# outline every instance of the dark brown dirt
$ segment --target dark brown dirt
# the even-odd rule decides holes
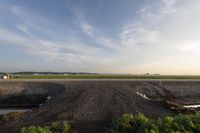
[[[66,81],[56,81],[51,83],[45,82],[6,82],[3,86],[0,82],[0,98],[3,96],[10,96],[10,94],[15,95],[16,93],[20,95],[22,91],[15,91],[20,88],[24,91],[25,86],[29,86],[31,91],[30,94],[44,94],[48,93],[48,95],[56,94],[46,103],[42,106],[30,112],[25,113],[24,117],[11,122],[5,123],[0,127],[0,132],[15,132],[22,127],[30,125],[47,125],[54,121],[63,120],[69,120],[72,124],[72,132],[88,132],[95,133],[102,132],[105,126],[109,125],[112,118],[120,116],[121,114],[128,113],[136,114],[140,113],[144,113],[146,116],[155,118],[162,117],[168,115],[174,115],[178,113],[172,110],[164,103],[159,101],[165,99],[177,102],[184,103],[200,102],[200,82],[163,82],[161,87],[158,82],[152,82],[110,81],[76,81],[72,82]],[[137,91],[147,95],[155,100],[149,100],[145,99],[137,94]],[[61,89],[63,85],[66,89]],[[8,83],[8,89],[5,88]],[[38,93],[34,93],[36,89]],[[37,86],[35,88],[32,86]]]
[[[149,97],[154,100],[158,100],[158,101],[162,100],[166,100],[181,104],[185,105],[190,104],[199,104],[200,102],[200,82],[192,82],[190,81],[186,82],[162,82],[161,86],[159,82],[150,82],[141,86],[138,86],[136,90],[144,94],[145,94]]]
[[[58,94],[64,90],[65,88],[63,85],[54,83],[44,83],[22,82],[1,82],[0,85],[0,108],[14,108],[16,107],[21,108],[34,107],[38,107],[40,103],[42,103],[46,101],[48,96],[54,96]]]

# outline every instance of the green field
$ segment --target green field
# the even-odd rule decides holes
[[[20,75],[16,76],[15,74],[12,78],[13,79],[200,79],[200,76],[196,76],[180,75],[103,75],[93,74],[95,75],[89,74],[84,74],[80,75]]]

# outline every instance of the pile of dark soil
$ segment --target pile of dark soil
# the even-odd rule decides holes
[[[137,86],[137,91],[138,91],[145,95],[153,100],[157,101],[161,101],[163,100],[167,101],[171,101],[175,103],[186,105],[191,104],[200,104],[200,82],[184,81],[175,82],[171,81],[166,81],[161,83],[157,82],[151,82],[145,83],[142,85]]]
[[[51,98],[48,102],[36,109],[31,112],[24,113],[24,117],[8,123],[1,127],[0,130],[6,129],[14,132],[18,130],[22,127],[30,125],[47,125],[55,121],[64,120],[69,120],[72,124],[72,132],[88,132],[95,133],[102,132],[106,126],[108,126],[112,119],[121,115],[121,114],[128,113],[135,114],[142,113],[149,117],[154,118],[162,117],[168,115],[174,115],[178,113],[172,110],[164,103],[160,101],[156,101],[148,100],[144,98],[137,94],[137,91],[143,88],[148,88],[148,86],[152,87],[152,83],[148,82],[144,82],[116,81],[76,81],[72,82],[56,81],[56,83],[66,87],[64,90]],[[158,95],[164,94],[165,92],[158,90],[162,93]],[[160,93],[153,90],[155,94]],[[159,85],[155,88],[158,89]]]
[[[58,94],[64,90],[66,88],[62,85],[53,83],[40,83],[24,82],[1,82],[0,87],[0,108],[23,108],[38,107],[40,104],[45,102],[46,101],[48,96],[53,96]]]

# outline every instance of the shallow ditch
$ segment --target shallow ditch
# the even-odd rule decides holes
[[[45,105],[47,103],[54,97],[59,93],[63,91],[64,90],[64,86],[54,83],[46,83],[30,82],[22,83],[16,82],[18,83],[12,82],[8,82],[6,83],[1,83],[0,86],[0,114],[4,114],[12,112],[25,112],[33,110],[31,109],[36,109],[41,106]]]
[[[16,112],[25,112],[32,111],[32,109],[24,108],[25,109],[13,108],[4,108],[0,109],[0,115],[9,114],[7,113]]]
[[[168,105],[172,110],[176,110],[178,112],[191,113],[200,111],[200,103],[186,104],[178,103],[174,101],[170,101],[166,99],[153,98],[156,96],[152,96],[152,90],[150,96],[147,94],[149,93],[145,94],[144,92],[140,92],[138,89],[136,92],[136,94],[143,98],[147,100],[155,101],[159,101]]]

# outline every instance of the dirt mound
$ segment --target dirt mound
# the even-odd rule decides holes
[[[137,91],[145,95],[153,100],[162,101],[162,100],[175,102],[176,103],[185,105],[192,104],[196,104],[200,103],[200,82],[194,82],[190,81],[186,82],[186,81],[184,82],[162,82],[160,85],[160,82],[151,82],[145,83],[142,85],[137,86]]]
[[[24,82],[1,82],[0,87],[0,108],[9,108],[22,107],[20,108],[29,107],[36,107],[40,105],[38,104],[45,102],[48,96],[52,96],[56,95],[62,91],[63,91],[65,87],[62,85],[54,83],[42,83]]]
[[[102,132],[105,126],[107,126],[113,118],[125,113],[130,113],[134,114],[143,113],[147,116],[156,118],[168,115],[173,115],[177,113],[172,110],[164,103],[159,101],[154,101],[146,99],[137,93],[138,91],[142,92],[142,91],[148,95],[148,90],[150,90],[151,94],[157,95],[161,98],[164,97],[168,98],[165,90],[169,90],[175,97],[177,93],[172,92],[176,92],[171,84],[172,83],[166,83],[164,89],[153,82],[146,82],[114,81],[77,81],[75,82],[56,82],[61,85],[66,87],[64,90],[53,97],[46,103],[42,106],[30,112],[25,113],[24,117],[6,124],[7,127],[13,127],[9,129],[19,129],[22,127],[30,125],[47,125],[54,121],[63,120],[67,120],[71,122],[72,126],[73,132],[90,132],[92,133],[97,132]],[[193,93],[187,94],[183,92],[189,92],[182,88],[182,94],[189,95]],[[198,89],[193,86],[193,90],[197,89],[195,92],[199,91]],[[178,85],[173,83],[176,89],[177,86]],[[180,95],[176,96],[180,99],[181,99]],[[188,87],[192,85],[189,84]],[[200,86],[199,82],[198,85]],[[180,89],[181,87],[177,88]]]
[[[104,129],[105,125],[109,123],[113,117],[116,117],[122,114],[127,113],[138,114],[139,112],[143,113],[148,116],[153,117],[159,117],[167,115],[172,115],[175,113],[169,109],[166,105],[160,102],[152,101],[147,100],[138,95],[137,96],[135,84],[130,82],[96,82],[72,82],[64,83],[66,90],[52,98],[48,103],[38,109],[31,112],[26,113],[24,118],[12,122],[12,125],[16,128],[22,127],[28,125],[45,125],[58,120],[68,120],[72,122],[73,130],[80,132],[100,132]]]

